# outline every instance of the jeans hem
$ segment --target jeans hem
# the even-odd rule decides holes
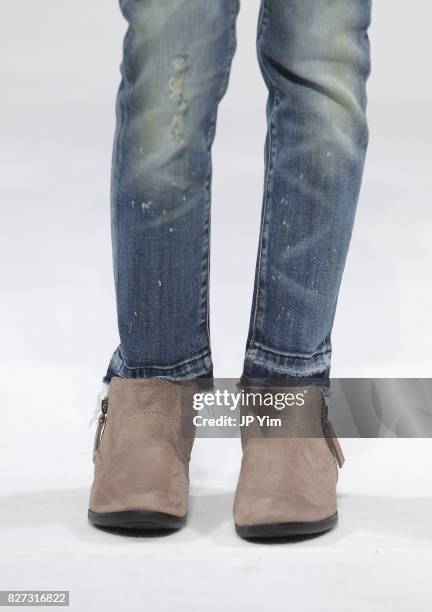
[[[144,365],[141,367],[131,367],[127,366],[123,358],[119,349],[117,349],[111,360],[106,374],[103,381],[109,383],[111,378],[115,377],[135,379],[140,378],[161,378],[171,380],[185,380],[199,378],[212,378],[213,374],[213,367],[210,353],[205,353],[171,366]]]
[[[293,354],[289,356],[279,354],[275,352],[270,353],[263,349],[254,347],[247,350],[243,372],[243,377],[247,379],[272,379],[295,378],[299,377],[308,378],[328,378],[330,372],[331,350],[309,356]]]

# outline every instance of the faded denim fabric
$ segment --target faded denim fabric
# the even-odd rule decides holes
[[[237,0],[121,0],[121,9],[130,26],[125,39],[121,86],[118,95],[112,182],[112,234],[120,345],[114,354],[106,376],[188,378],[212,375],[208,309],[211,154],[218,105],[226,90],[235,46],[235,23],[239,7]],[[366,83],[370,70],[370,52],[367,32],[370,21],[370,0],[263,0],[259,18],[257,45],[259,62],[269,93],[267,112],[268,128],[265,158],[266,172],[262,218],[251,319],[243,375],[249,378],[320,377],[329,374],[331,351],[331,331],[360,188],[368,137],[366,117]]]

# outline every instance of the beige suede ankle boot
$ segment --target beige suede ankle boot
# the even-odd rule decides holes
[[[176,529],[184,525],[187,513],[189,480],[188,475],[189,461],[193,438],[182,438],[181,389],[180,385],[165,380],[153,379],[128,379],[112,378],[107,397],[102,403],[102,412],[99,418],[94,447],[95,476],[90,496],[88,516],[91,523],[97,526],[131,529]]]
[[[289,390],[295,396],[303,394],[304,403],[273,415],[281,418],[282,425],[274,430],[271,426],[258,424],[256,418],[248,427],[242,426],[243,459],[234,504],[234,519],[238,534],[245,538],[268,538],[297,536],[324,532],[334,527],[338,519],[336,497],[336,487],[338,476],[337,462],[342,467],[344,457],[327,416],[327,408],[319,388],[311,386],[305,388],[293,388]]]

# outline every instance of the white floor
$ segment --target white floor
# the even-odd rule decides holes
[[[0,253],[2,339],[0,401],[2,412],[0,430],[0,589],[70,589],[72,610],[221,610],[284,610],[303,611],[352,610],[431,610],[429,582],[432,555],[432,463],[431,440],[389,440],[345,441],[347,460],[340,481],[340,524],[336,530],[317,539],[275,545],[249,544],[236,537],[230,515],[240,456],[239,440],[199,440],[193,453],[191,512],[188,527],[173,536],[154,539],[126,538],[97,531],[87,524],[86,515],[94,430],[87,427],[106,362],[117,342],[110,258],[108,205],[109,167],[113,126],[113,104],[123,27],[115,2],[3,0],[0,35],[7,51],[0,60],[9,95],[0,100],[3,122],[0,149],[2,211]],[[427,5],[421,0],[411,3],[408,14],[403,0],[393,0],[390,28],[384,3],[375,5],[374,72],[370,85],[371,147],[354,236],[341,294],[334,336],[334,376],[430,376],[432,290],[430,279],[431,243],[430,109],[432,94],[421,75],[428,74],[428,19],[414,19]],[[215,154],[212,254],[212,334],[217,377],[240,374],[250,306],[261,194],[265,94],[255,62],[254,40],[257,1],[244,2],[239,24],[239,44],[230,91],[221,108]]]

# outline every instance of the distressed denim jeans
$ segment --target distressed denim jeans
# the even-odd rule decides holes
[[[209,251],[212,150],[218,105],[225,92],[236,43],[235,30],[239,0],[119,0],[129,26],[125,40],[121,82],[117,104],[117,121],[112,174],[112,237],[120,345],[112,357],[105,380],[115,376],[134,378],[155,377],[182,379],[212,376],[209,328]],[[264,197],[254,292],[243,374],[247,378],[327,377],[331,358],[331,331],[359,193],[368,138],[366,115],[366,83],[370,68],[370,52],[367,32],[370,21],[370,0],[262,0],[257,33],[258,60],[268,91]]]

